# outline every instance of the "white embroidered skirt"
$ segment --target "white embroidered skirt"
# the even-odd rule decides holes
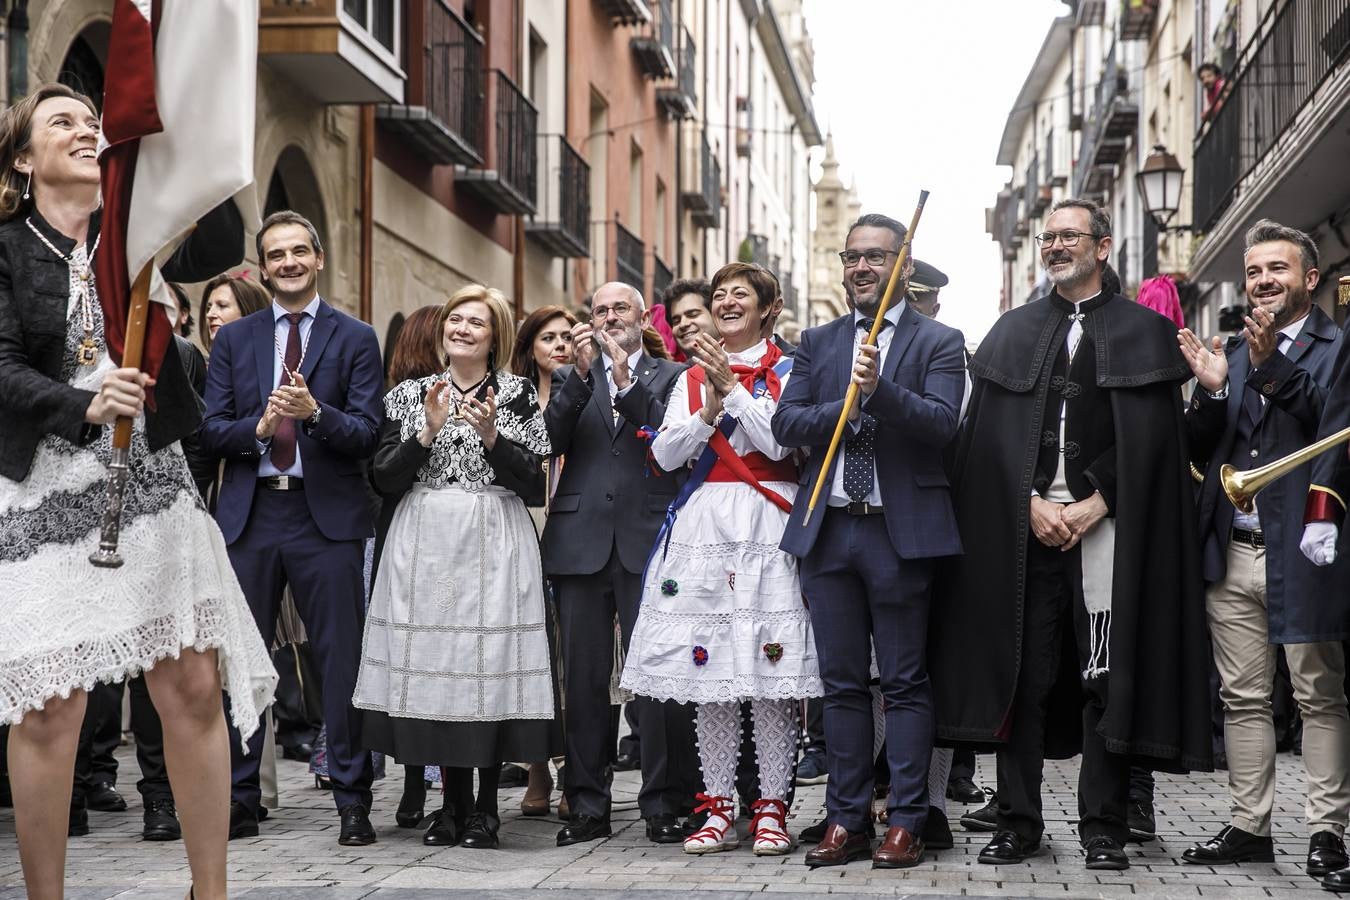
[[[679,513],[668,544],[658,543],[644,578],[642,604],[626,658],[621,686],[641,696],[697,703],[759,698],[792,699],[823,695],[809,613],[802,600],[796,559],[778,548],[788,516],[748,485],[737,482],[708,482],[699,487]],[[796,485],[776,482],[767,485],[790,501],[795,495]]]
[[[534,526],[519,496],[497,486],[470,493],[455,484],[435,489],[418,484],[398,503],[384,547],[369,607],[354,706],[396,717],[445,722],[469,722],[554,718],[554,696],[546,628],[540,556]]]

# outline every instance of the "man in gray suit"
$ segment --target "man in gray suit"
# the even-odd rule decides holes
[[[614,620],[617,614],[626,648],[640,606],[642,574],[667,508],[684,479],[684,473],[649,472],[647,444],[637,430],[661,427],[669,394],[683,367],[671,361],[655,359],[643,353],[642,333],[651,316],[638,289],[616,281],[599,287],[591,299],[591,321],[572,328],[575,364],[555,370],[546,420],[554,453],[566,457],[542,539],[543,564],[553,586],[557,604],[565,678],[566,792],[572,818],[556,837],[559,847],[610,835],[608,772],[615,741],[609,702]],[[638,697],[635,701],[642,740],[640,808],[650,839],[661,844],[684,841],[677,816],[693,799],[688,785],[697,780],[688,712],[675,705]]]

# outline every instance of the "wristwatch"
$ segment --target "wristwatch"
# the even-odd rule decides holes
[[[307,429],[311,430],[315,428],[320,424],[322,409],[321,405],[316,404],[316,408],[310,417],[305,420],[303,424]]]

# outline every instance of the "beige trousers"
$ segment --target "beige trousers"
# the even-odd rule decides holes
[[[1230,541],[1226,578],[1207,590],[1207,608],[1217,668],[1221,679],[1230,793],[1232,797],[1232,825],[1263,837],[1270,834],[1275,788],[1275,740],[1271,706],[1277,647],[1269,643],[1265,563],[1267,550]],[[1306,816],[1310,833],[1328,830],[1343,835],[1350,810],[1350,726],[1344,689],[1345,657],[1340,642],[1284,644],[1293,689],[1303,720],[1303,758],[1307,774]]]

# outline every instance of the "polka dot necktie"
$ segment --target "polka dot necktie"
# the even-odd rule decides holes
[[[875,446],[876,420],[870,417],[863,417],[859,431],[845,442],[845,449],[843,479],[844,492],[853,502],[865,502],[871,494],[875,479]],[[868,318],[857,320],[860,341],[864,339],[870,332],[875,320]],[[888,320],[883,320],[882,330],[893,324]]]

